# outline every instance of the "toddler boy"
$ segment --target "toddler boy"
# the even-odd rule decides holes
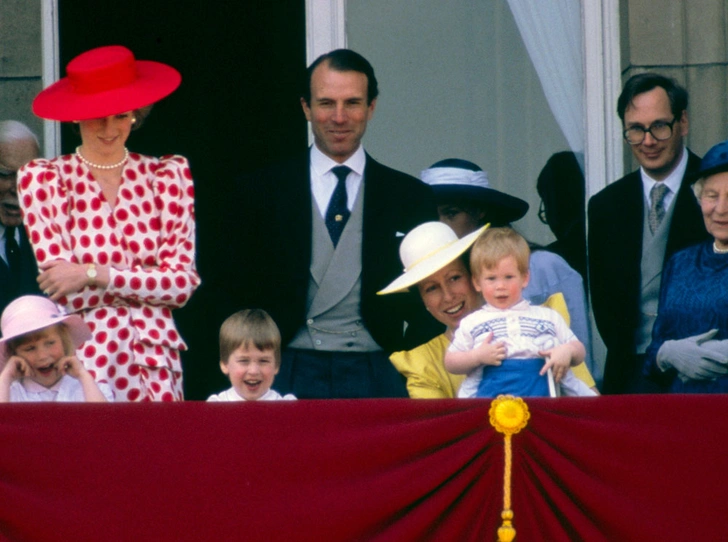
[[[594,396],[594,392],[568,369],[584,361],[585,348],[556,311],[545,307],[533,306],[521,296],[529,280],[529,247],[524,238],[510,228],[490,228],[484,232],[473,245],[470,258],[472,278],[475,289],[482,294],[486,302],[482,308],[465,317],[460,323],[445,357],[445,367],[453,374],[468,374],[458,393],[458,397],[494,397],[500,394],[510,394],[518,396],[551,396],[546,375],[550,368],[564,395]]]

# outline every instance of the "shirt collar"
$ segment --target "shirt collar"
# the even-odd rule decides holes
[[[366,160],[366,154],[361,144],[358,149],[342,164],[335,161],[326,155],[314,144],[311,148],[311,166],[313,170],[318,176],[322,176],[328,172],[334,167],[343,165],[347,166],[354,172],[363,177]]]
[[[671,173],[662,181],[657,181],[648,175],[642,166],[640,169],[646,200],[650,202],[650,192],[651,190],[657,182],[663,182],[670,190],[671,194],[676,194],[679,190],[687,168],[688,156],[687,148],[683,147],[681,157],[678,163]]]
[[[22,384],[25,389],[28,393],[34,393],[53,392],[57,393],[61,386],[64,377],[61,377],[58,382],[49,388],[42,385],[29,378],[22,378]]]
[[[504,309],[494,307],[488,304],[484,305],[483,309],[494,312],[499,312],[513,310],[520,311],[524,311],[529,309],[531,305],[529,301],[525,299],[521,299],[521,300],[512,306]]]

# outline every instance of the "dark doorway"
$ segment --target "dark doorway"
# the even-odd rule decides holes
[[[187,399],[204,399],[211,393],[220,391],[227,384],[217,365],[217,322],[210,321],[204,285],[206,266],[207,235],[215,231],[216,212],[230,185],[242,173],[306,149],[306,124],[299,103],[299,82],[306,64],[305,39],[305,0],[176,2],[165,0],[127,0],[120,2],[81,0],[59,0],[61,74],[70,59],[84,51],[102,45],[120,44],[129,47],[138,59],[162,61],[176,67],[182,74],[182,84],[177,91],[157,104],[142,128],[131,135],[128,146],[133,151],[156,156],[173,153],[184,155],[189,159],[195,183],[198,230],[198,265],[204,283],[185,309],[176,311],[175,317],[191,349],[183,356]],[[64,153],[72,152],[80,141],[70,125],[62,127],[62,148]],[[229,247],[230,265],[246,265],[245,256]],[[217,240],[214,251],[225,246]]]

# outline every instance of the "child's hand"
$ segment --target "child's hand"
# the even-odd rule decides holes
[[[481,365],[501,366],[503,360],[506,356],[506,348],[503,342],[492,342],[493,338],[493,332],[491,331],[484,340],[485,341],[472,352]]]
[[[572,347],[567,343],[543,351],[539,351],[539,355],[545,358],[546,362],[539,374],[544,376],[550,367],[552,369],[554,380],[557,384],[565,376],[571,365],[572,357]]]
[[[70,376],[79,380],[81,376],[86,371],[85,367],[76,356],[67,356],[59,359],[59,367],[62,374]]]
[[[25,359],[19,356],[11,356],[7,361],[6,365],[4,368],[0,377],[10,383],[11,383],[24,377],[30,377],[33,373],[32,369]]]

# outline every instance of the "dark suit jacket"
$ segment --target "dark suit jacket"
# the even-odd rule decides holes
[[[19,284],[13,285],[11,280],[9,268],[4,260],[0,257],[0,313],[4,310],[7,305],[13,300],[23,295],[42,295],[37,283],[38,271],[37,264],[30,244],[24,228],[19,228],[20,234],[21,273]]]
[[[639,306],[641,273],[642,231],[644,216],[644,195],[640,172],[638,170],[609,185],[591,198],[588,205],[588,255],[592,306],[598,330],[608,350],[602,390],[606,393],[624,393],[641,372],[635,357],[635,331],[639,323]],[[689,176],[699,168],[700,158],[689,151],[687,170],[677,195],[666,247],[665,261],[676,251],[708,238],[698,203],[690,187]]]
[[[242,179],[231,190],[226,211],[221,214],[220,234],[227,248],[218,250],[216,269],[202,270],[203,278],[208,274],[223,311],[217,318],[225,317],[244,307],[258,307],[267,310],[279,325],[285,347],[305,321],[312,246],[312,198],[310,186],[310,151],[292,161],[263,170]],[[362,279],[361,312],[365,325],[379,345],[387,352],[413,347],[433,337],[439,330],[415,294],[379,296],[375,293],[403,272],[398,252],[403,235],[424,221],[437,220],[436,208],[430,187],[415,178],[382,165],[367,155],[362,187],[364,200],[362,252]],[[407,338],[403,337],[404,320],[409,323]]]

